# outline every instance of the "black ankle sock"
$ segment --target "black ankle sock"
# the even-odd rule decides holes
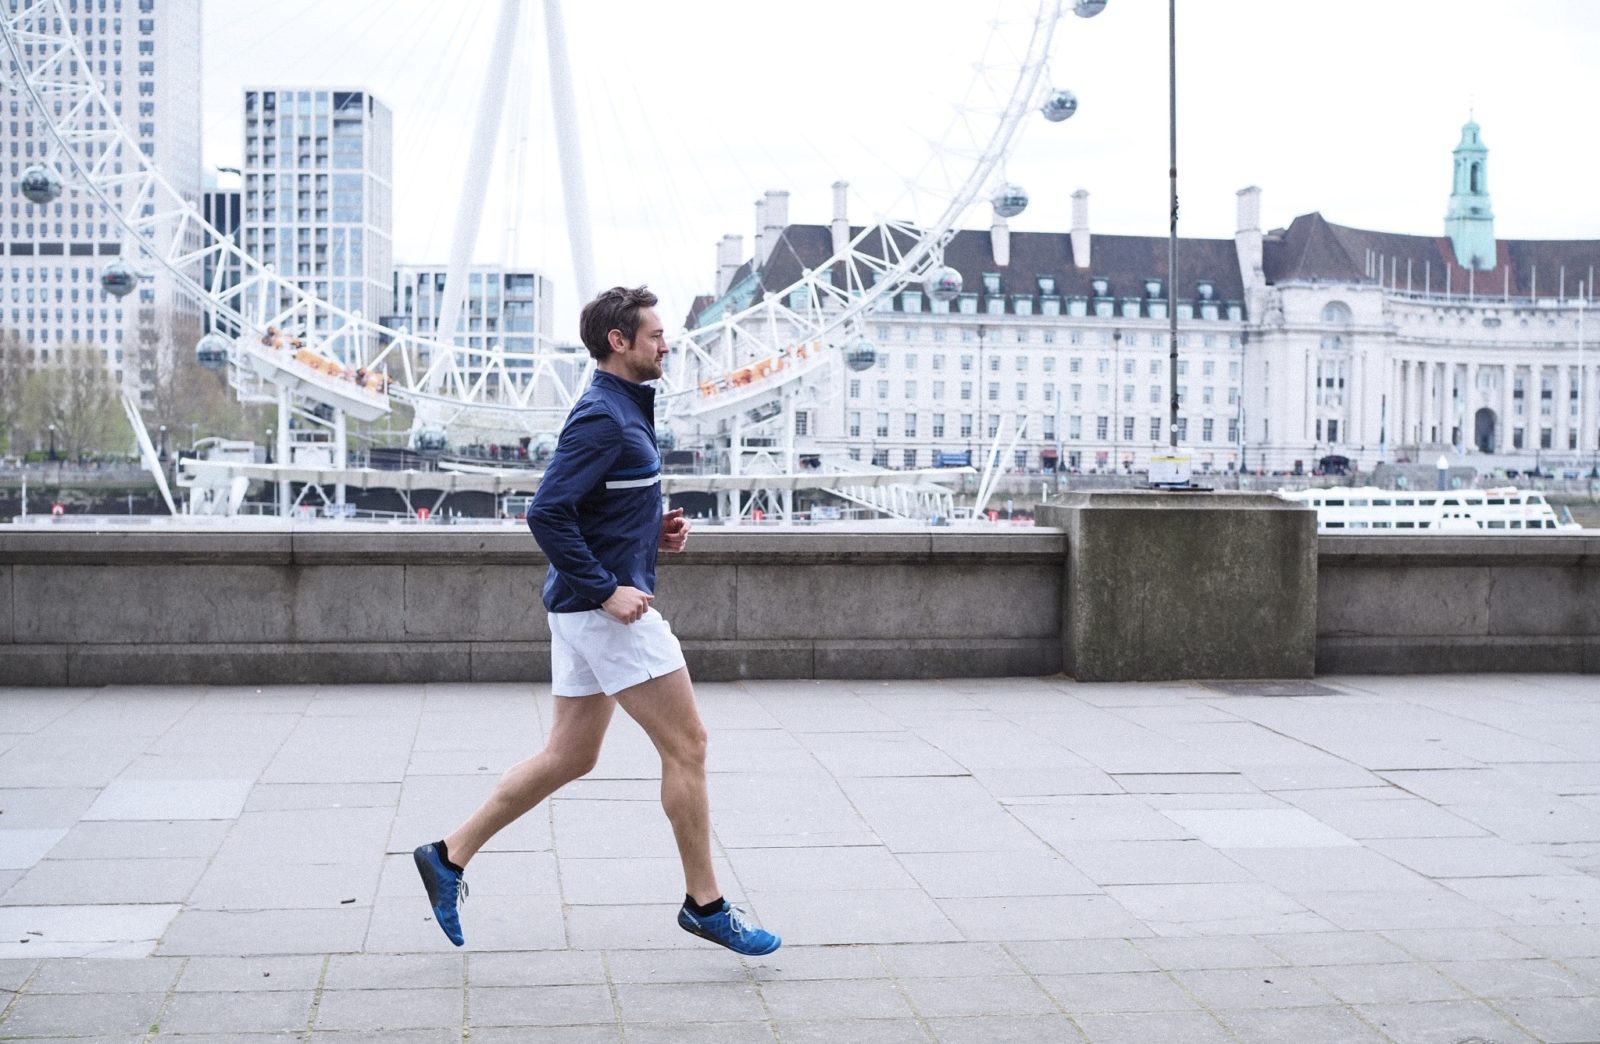
[[[441,859],[447,867],[454,871],[459,875],[464,875],[464,869],[453,862],[449,858],[448,849],[444,840],[441,840],[436,843]]]
[[[692,896],[686,894],[684,904],[694,915],[703,917],[721,912],[727,907],[726,900],[720,896],[711,903],[702,905],[695,902]]]

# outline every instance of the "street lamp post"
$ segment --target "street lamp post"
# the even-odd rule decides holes
[[[52,463],[57,460],[56,447],[56,425],[53,423],[48,424],[49,442],[49,459]]]
[[[166,448],[166,440],[167,426],[164,424],[160,424],[158,430],[159,439],[158,452],[158,459],[164,463],[167,457]]]

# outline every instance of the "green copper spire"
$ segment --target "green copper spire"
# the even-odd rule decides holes
[[[1465,268],[1490,270],[1496,267],[1497,255],[1490,201],[1487,185],[1487,147],[1481,142],[1479,125],[1470,119],[1463,127],[1461,140],[1454,151],[1454,181],[1445,223],[1445,234],[1451,241],[1458,264]]]

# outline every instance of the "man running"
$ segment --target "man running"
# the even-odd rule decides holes
[[[687,889],[677,922],[687,931],[747,955],[770,954],[782,944],[779,936],[748,923],[721,895],[712,861],[705,761],[707,740],[680,645],[666,620],[653,607],[657,552],[682,553],[691,526],[680,508],[663,514],[654,421],[655,390],[644,383],[661,377],[668,348],[653,293],[642,287],[606,289],[582,309],[579,334],[597,365],[592,383],[571,410],[528,514],[528,526],[551,563],[543,594],[551,635],[553,722],[544,751],[508,769],[488,799],[454,833],[413,853],[438,923],[455,946],[464,944],[457,899],[465,895],[464,868],[490,838],[563,786],[593,770],[613,711],[618,704],[643,727],[662,759],[661,801],[676,837]]]

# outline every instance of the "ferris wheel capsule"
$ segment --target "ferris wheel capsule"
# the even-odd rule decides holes
[[[19,188],[24,197],[34,204],[48,204],[59,198],[63,190],[63,182],[59,174],[52,168],[41,165],[33,165],[24,170],[19,180]]]
[[[931,299],[947,302],[953,300],[960,294],[963,284],[963,277],[957,269],[947,265],[934,270],[925,281],[925,288]]]
[[[662,425],[656,425],[655,432],[658,449],[664,452],[670,452],[674,450],[676,443],[674,434],[670,429]]]
[[[860,372],[871,368],[875,363],[877,358],[875,349],[871,342],[863,339],[855,342],[846,350],[845,359],[847,366],[853,371]]]
[[[196,360],[199,365],[214,370],[223,368],[227,363],[231,345],[229,339],[220,334],[214,332],[204,335],[196,344]]]
[[[125,297],[135,289],[138,277],[136,271],[129,265],[121,261],[114,261],[103,269],[100,278],[101,287],[106,292],[120,299]]]
[[[1106,8],[1107,0],[1075,0],[1073,10],[1076,15],[1083,18],[1091,18],[1101,13]]]
[[[1065,121],[1074,115],[1078,106],[1078,101],[1075,95],[1070,90],[1058,89],[1052,91],[1047,97],[1041,107],[1041,112],[1048,121],[1055,123]]]
[[[1002,218],[1009,218],[1021,214],[1026,208],[1029,202],[1029,195],[1020,185],[1009,183],[1004,185],[990,198],[996,215]]]

